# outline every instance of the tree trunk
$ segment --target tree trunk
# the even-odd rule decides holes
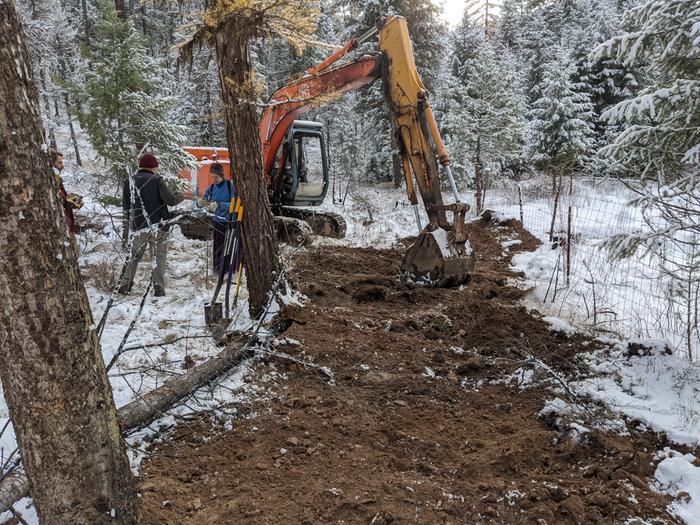
[[[85,44],[90,47],[90,28],[88,15],[87,10],[87,5],[86,0],[81,0],[82,15],[83,19]]]
[[[193,368],[172,380],[123,406],[117,412],[118,419],[123,433],[127,433],[144,427],[160,417],[174,405],[203,386],[210,383],[247,359],[253,357],[254,351],[249,347],[253,337],[240,343],[229,344],[228,348],[215,357]],[[0,480],[0,513],[4,512],[19,500],[27,495],[27,478],[22,472],[16,471]]]
[[[68,121],[71,142],[72,142],[76,158],[76,164],[82,167],[82,161],[77,140],[73,123],[73,119],[72,114],[70,110],[70,103],[68,95],[65,92],[63,95],[66,108],[66,113]]]
[[[222,100],[225,116],[227,140],[229,149],[235,190],[245,206],[245,213],[242,225],[242,231],[250,310],[253,315],[259,314],[264,308],[280,267],[273,220],[263,174],[261,141],[259,135],[259,118],[254,101],[256,97],[253,85],[248,43],[250,26],[256,22],[243,18],[226,22],[216,33],[216,44]]]
[[[138,523],[137,498],[98,341],[90,328],[93,322],[87,297],[78,272],[76,243],[67,230],[48,156],[42,149],[43,140],[37,90],[31,78],[31,65],[13,0],[0,0],[0,247],[0,297],[0,377],[36,508],[42,523],[60,524],[91,523]]]
[[[475,172],[474,187],[475,197],[476,213],[480,215],[483,211],[484,184],[483,175],[483,166],[480,154],[480,137],[477,137],[475,164]]]
[[[120,19],[121,19],[125,21],[128,17],[125,0],[115,0],[115,8]]]

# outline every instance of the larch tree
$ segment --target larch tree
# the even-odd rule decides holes
[[[210,3],[204,14],[201,27],[180,47],[184,62],[190,61],[194,50],[206,41],[215,47],[218,61],[221,96],[226,126],[226,135],[230,154],[235,191],[244,204],[245,214],[242,226],[242,234],[249,295],[249,308],[255,316],[264,310],[281,269],[275,231],[262,164],[262,148],[259,131],[258,101],[263,90],[251,66],[250,43],[255,38],[263,36],[280,36],[301,50],[315,32],[318,13],[314,6],[302,0],[216,0]]]
[[[37,91],[32,78],[29,55],[13,0],[0,0],[0,246],[0,295],[3,299],[0,309],[0,376],[30,488],[41,522],[55,524],[136,524],[139,518],[136,492],[98,340],[92,328],[93,321],[87,296],[78,271],[77,246],[66,227],[43,135]]]

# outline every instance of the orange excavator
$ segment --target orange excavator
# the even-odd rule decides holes
[[[416,69],[412,47],[405,18],[392,16],[382,20],[376,27],[349,41],[344,46],[273,94],[269,105],[262,117],[260,127],[264,170],[270,202],[275,214],[280,238],[295,244],[305,243],[312,234],[339,237],[345,236],[345,223],[341,216],[312,209],[323,203],[329,184],[327,151],[321,123],[299,120],[302,115],[351,91],[359,89],[381,79],[386,102],[390,105],[392,122],[397,139],[408,196],[414,210],[419,236],[407,252],[401,266],[402,276],[415,282],[438,286],[451,286],[465,283],[470,279],[474,265],[474,256],[469,245],[464,220],[469,206],[461,200],[451,173],[449,157],[440,134],[425,88]],[[210,148],[184,148],[200,160],[200,169],[186,178],[197,178],[197,187],[201,190],[208,182],[208,165],[217,155],[217,150]],[[351,51],[379,33],[379,52],[339,64]],[[440,188],[438,161],[448,178],[455,200],[452,204],[444,204]],[[416,185],[428,218],[427,226],[421,226]],[[453,212],[453,221],[448,221],[446,212]]]

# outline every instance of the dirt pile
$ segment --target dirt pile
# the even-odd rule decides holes
[[[534,358],[546,362],[560,374],[574,374],[581,340],[553,333],[516,302],[524,292],[508,284],[515,276],[508,270],[510,254],[503,249],[500,241],[521,239],[509,252],[534,249],[537,241],[513,222],[500,225],[470,224],[470,237],[478,255],[476,274],[469,286],[461,290],[411,288],[395,281],[402,252],[321,247],[299,256],[295,264],[296,285],[311,299],[305,308],[289,308],[285,313],[290,322],[279,350],[332,369],[335,381],[332,385],[312,370],[274,359],[274,365],[287,374],[257,406],[240,408],[251,415],[236,422],[230,431],[211,421],[178,426],[142,467],[141,488],[145,524],[414,523],[564,523],[568,524],[621,523],[632,517],[676,523],[664,510],[668,498],[649,491],[647,478],[652,474],[651,454],[661,446],[653,435],[633,432],[627,438],[590,431],[580,442],[538,412],[552,395],[545,387],[550,377],[533,366]]]

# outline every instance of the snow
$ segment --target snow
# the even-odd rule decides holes
[[[668,494],[677,499],[668,506],[668,511],[682,520],[688,525],[700,525],[700,467],[696,466],[697,458],[692,454],[683,454],[668,447],[665,447],[660,457],[664,457],[657,466],[654,476],[654,482],[651,487],[662,493]]]
[[[648,345],[652,348],[651,355],[633,356],[626,355],[629,341],[619,342],[613,348],[585,354],[581,359],[593,372],[592,376],[571,384],[576,392],[602,402],[632,420],[640,422],[653,431],[666,434],[670,440],[676,443],[694,446],[700,445],[700,368],[675,354],[669,355],[659,349],[658,341],[651,340]]]
[[[513,269],[524,273],[523,289],[531,289],[524,304],[545,313],[543,319],[553,330],[572,335],[577,332],[595,332],[604,327],[606,335],[597,339],[608,347],[582,354],[579,358],[588,374],[569,383],[569,388],[579,398],[603,403],[612,410],[611,419],[595,423],[597,428],[625,433],[628,422],[636,422],[639,429],[665,434],[672,443],[695,447],[700,446],[700,367],[687,359],[685,341],[673,321],[678,302],[665,293],[668,280],[649,257],[634,257],[619,263],[610,263],[598,248],[600,241],[620,232],[636,232],[646,227],[638,210],[625,205],[631,196],[627,191],[580,183],[574,201],[576,243],[573,247],[571,282],[566,287],[564,271],[565,252],[558,242],[549,242],[547,213],[551,217],[551,210],[543,200],[526,198],[523,211],[526,227],[543,242],[535,251],[516,254],[512,259]],[[655,489],[676,498],[667,510],[689,525],[700,524],[700,471],[692,454],[682,454],[668,449],[659,457],[653,484]],[[588,430],[579,408],[559,397],[546,402],[540,416],[554,416],[561,428],[569,428],[572,440],[579,441]],[[504,214],[516,215],[513,200],[502,194],[491,198],[503,202]],[[596,205],[595,213],[591,212],[591,203]]]

